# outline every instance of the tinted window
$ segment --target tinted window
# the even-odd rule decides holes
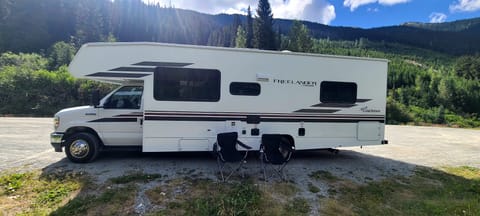
[[[162,101],[207,101],[214,102],[220,100],[220,73],[218,70],[202,69],[180,68],[157,68],[154,75],[154,99]]]
[[[320,94],[320,101],[323,103],[346,103],[353,104],[356,102],[357,94],[357,84],[348,82],[335,82],[325,81],[321,83]]]
[[[125,86],[119,89],[108,98],[103,107],[106,109],[139,109],[141,105],[141,99],[143,91],[143,87],[139,86]]]
[[[238,82],[232,82],[230,85],[230,93],[233,95],[242,95],[253,96],[257,96],[260,94],[260,90],[261,90],[260,84],[256,83]]]

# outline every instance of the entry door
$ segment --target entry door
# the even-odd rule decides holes
[[[106,146],[138,146],[142,144],[142,129],[143,121],[142,100],[143,86],[124,86],[111,95],[105,102],[102,109],[100,107],[100,114],[101,118],[97,121],[100,124],[102,140]]]

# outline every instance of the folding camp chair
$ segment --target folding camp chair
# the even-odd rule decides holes
[[[240,170],[246,161],[247,154],[251,147],[239,141],[237,132],[232,132],[228,133],[221,133],[217,135],[217,142],[213,145],[213,150],[216,157],[219,170],[223,181],[227,181],[232,175],[236,171]],[[224,172],[224,168],[227,163],[238,163],[237,169],[232,169],[225,179]],[[238,146],[240,146],[247,151],[239,151]]]
[[[295,149],[293,141],[292,141],[283,135],[277,134],[263,134],[262,137],[262,142],[260,146],[260,154],[264,177],[265,181],[268,180],[266,172],[267,166],[269,164],[274,172],[269,178],[273,177],[276,173],[282,180],[286,180],[286,177],[284,173],[284,169],[291,157]]]

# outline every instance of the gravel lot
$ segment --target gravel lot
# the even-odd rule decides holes
[[[396,174],[408,174],[416,165],[433,167],[448,166],[460,166],[464,165],[480,167],[480,130],[430,127],[398,126],[387,125],[386,130],[386,137],[389,141],[388,145],[347,148],[342,148],[339,155],[334,155],[326,151],[297,152],[288,167],[287,175],[301,182],[301,177],[317,170],[325,170],[330,171],[337,175],[361,181],[365,179],[377,179],[387,175]],[[0,171],[5,171],[13,168],[18,169],[33,169],[37,168],[50,169],[58,168],[69,169],[80,169],[97,175],[100,181],[112,176],[121,175],[126,172],[142,170],[146,172],[159,172],[171,175],[194,172],[206,175],[215,171],[217,163],[209,153],[155,153],[115,152],[103,153],[94,163],[86,164],[74,164],[69,162],[63,153],[55,153],[49,143],[49,133],[53,131],[52,118],[0,118],[0,145],[2,149],[0,153]],[[252,175],[259,175],[260,167],[255,154],[249,158],[247,174]]]

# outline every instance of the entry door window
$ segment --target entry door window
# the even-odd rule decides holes
[[[104,105],[104,108],[109,109],[140,109],[143,90],[143,86],[124,86],[118,90],[113,94],[110,97]]]

